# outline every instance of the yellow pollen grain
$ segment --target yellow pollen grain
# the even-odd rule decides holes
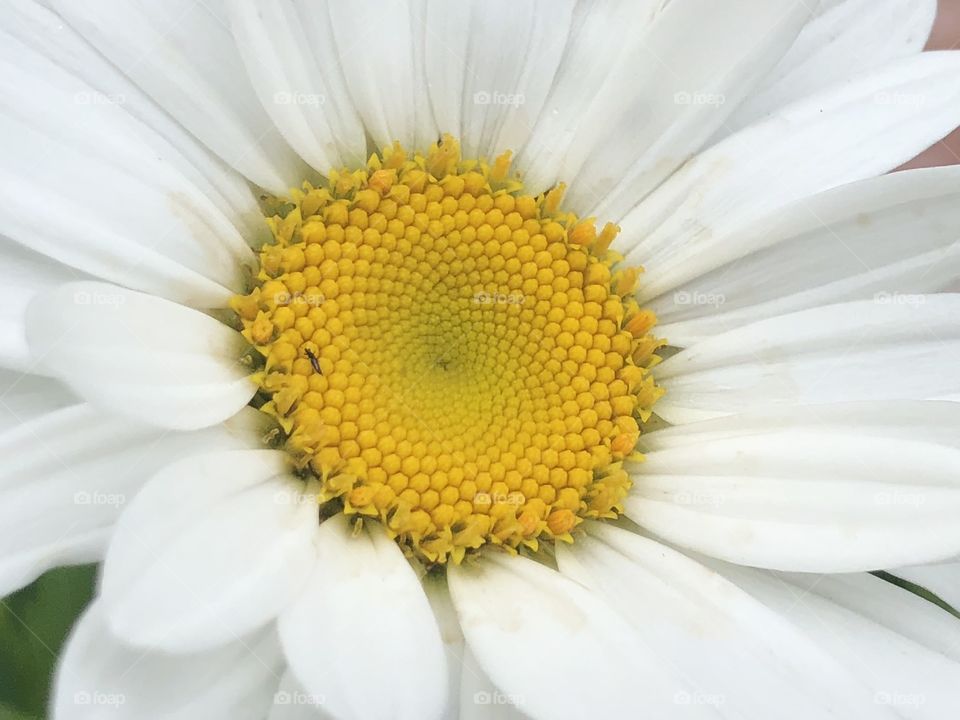
[[[622,461],[633,454],[642,426],[662,392],[650,373],[663,342],[650,333],[657,318],[632,298],[641,270],[619,267],[620,257],[608,249],[619,229],[562,211],[563,184],[538,197],[524,193],[522,183],[510,174],[510,152],[492,162],[462,160],[458,143],[447,135],[423,154],[410,154],[397,144],[372,157],[364,169],[332,171],[323,188],[306,184],[275,204],[281,211],[267,220],[274,238],[260,250],[261,269],[250,294],[232,299],[246,338],[263,355],[259,409],[275,417],[284,433],[284,445],[304,474],[318,480],[321,502],[338,503],[346,514],[379,521],[408,555],[429,565],[459,561],[484,546],[537,550],[539,542],[569,541],[584,518],[617,518],[631,483]]]

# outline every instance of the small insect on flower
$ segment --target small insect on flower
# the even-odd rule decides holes
[[[315,372],[322,375],[323,374],[317,356],[309,349],[305,349],[305,353],[310,361],[312,367]]]

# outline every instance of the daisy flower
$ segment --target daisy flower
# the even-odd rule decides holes
[[[956,603],[960,546],[960,297],[945,292],[960,270],[960,168],[889,173],[960,123],[960,54],[921,51],[934,18],[934,0],[535,0],[326,2],[319,0],[2,0],[2,164],[0,350],[3,420],[0,589],[9,593],[55,565],[103,561],[97,598],[76,625],[57,671],[53,718],[399,718],[948,718],[960,711],[960,624],[947,607],[883,579],[901,575]]]

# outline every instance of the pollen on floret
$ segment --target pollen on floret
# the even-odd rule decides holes
[[[619,229],[562,211],[563,185],[533,197],[510,172],[510,152],[492,162],[462,160],[458,142],[446,135],[424,154],[409,153],[398,144],[372,156],[364,169],[332,171],[323,186],[305,185],[273,203],[280,210],[267,221],[274,238],[260,249],[260,271],[249,294],[232,300],[246,338],[263,356],[258,407],[278,420],[285,446],[301,472],[317,482],[321,502],[335,504],[348,515],[380,522],[410,556],[428,565],[455,562],[484,547],[537,550],[541,541],[571,541],[584,518],[617,518],[631,483],[622,461],[634,455],[641,428],[662,392],[650,372],[664,343],[651,333],[657,318],[633,299],[641,270],[620,266],[621,258],[609,248]]]

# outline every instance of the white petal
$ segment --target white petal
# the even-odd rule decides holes
[[[729,134],[792,102],[837,82],[846,81],[857,74],[879,67],[886,63],[921,51],[930,33],[937,9],[937,0],[847,0],[829,9],[803,28],[796,42],[762,84],[724,125],[723,134]]]
[[[0,433],[13,427],[27,422],[47,413],[77,402],[76,396],[60,383],[49,378],[26,374],[12,370],[0,369]]]
[[[81,278],[83,274],[0,237],[0,256],[7,272],[4,283],[0,288],[0,367],[29,372],[33,369],[27,342],[25,325],[26,309],[30,301],[39,293],[47,291],[61,283]]]
[[[668,393],[657,403],[657,413],[673,424],[751,410],[786,405],[869,400],[935,399],[960,391],[960,378],[954,370],[960,357],[960,294],[892,296],[821,307],[763,320],[705,340],[664,361],[655,372]]]
[[[325,3],[298,3],[287,0],[233,0],[229,3],[231,27],[248,73],[263,106],[288,143],[316,170],[325,174],[332,168],[362,164],[365,160],[365,141],[362,124],[350,98],[333,49],[334,38]]]
[[[8,460],[0,473],[0,597],[29,583],[45,571],[58,565],[98,561],[103,557],[115,523],[124,508],[151,475],[174,458],[221,449],[249,447],[259,444],[262,433],[255,430],[260,417],[238,416],[237,421],[196,432],[171,432],[107,415],[87,405],[76,405],[43,415],[0,434],[0,450]],[[252,415],[267,417],[251,409]]]
[[[956,659],[960,631],[955,618],[939,608],[893,585],[868,575],[852,576],[790,576],[719,564],[715,568],[774,610],[788,617],[842,663],[873,691],[873,703],[877,709],[892,710],[897,716],[914,720],[938,720],[956,716],[960,708],[960,696],[956,691],[960,677],[960,664]]]
[[[960,608],[960,562],[946,562],[946,563],[923,565],[899,568],[889,571],[894,575],[916,584],[934,593],[955,609]]]
[[[816,431],[894,440],[915,440],[960,449],[960,403],[941,401],[899,401],[874,401],[803,406],[785,406],[730,415],[706,421],[672,426],[644,434],[640,437],[641,449],[645,452],[684,447],[696,447],[702,443],[729,438],[746,437],[783,430]]]
[[[646,40],[650,25],[666,4],[656,0],[612,0],[606,3],[579,4],[575,9],[566,48],[544,108],[530,137],[529,144],[520,155],[516,163],[523,173],[527,187],[534,192],[543,191],[561,179],[570,180],[561,176],[566,155],[579,130],[578,119],[593,107],[595,92],[584,92],[584,88],[600,88],[610,77],[610,68],[629,64],[631,58]]]
[[[456,716],[460,704],[461,676],[466,672],[465,645],[463,637],[449,591],[445,576],[427,574],[421,580],[438,625],[446,657],[448,697],[443,717]]]
[[[127,112],[118,100],[102,99],[95,89],[20,42],[10,38],[0,49],[0,81],[10,102],[0,103],[0,121],[6,162],[4,167],[5,199],[0,216],[3,231],[14,241],[85,272],[201,307],[222,305],[229,296],[243,288],[243,267],[254,265],[254,256],[233,218],[209,194],[209,182],[184,169],[191,164],[171,144]]]
[[[805,592],[815,594],[833,602],[956,662],[960,662],[960,624],[948,611],[909,591],[870,573],[835,574],[824,577],[813,574],[795,573],[772,573],[772,575],[800,588]]]
[[[281,137],[260,105],[245,73],[238,71],[242,62],[227,23],[222,0],[206,0],[202,3],[184,0],[155,3],[148,0],[95,0],[83,3],[53,0],[52,4],[60,15],[167,111],[228,164],[262,187],[276,193],[284,193],[304,177],[305,167]]]
[[[253,239],[265,231],[262,214],[249,185],[243,177],[228,167],[149,97],[57,15],[34,0],[3,0],[4,28],[12,36],[85,82],[89,88],[72,98],[75,102],[70,112],[63,113],[70,118],[71,130],[90,130],[100,147],[113,139],[87,122],[78,119],[77,113],[88,112],[87,105],[117,105],[143,122],[144,126],[157,133],[179,152],[168,152],[149,130],[142,133],[143,141],[155,143],[155,149],[202,190],[226,216],[235,221],[247,237]]]
[[[424,53],[425,70],[434,118],[440,133],[449,133],[459,136],[461,132],[463,112],[463,91],[467,70],[468,41],[474,8],[473,3],[468,1],[451,3],[440,0],[427,0],[426,33]]]
[[[447,568],[450,589],[469,648],[495,686],[526,714],[538,720],[562,720],[587,717],[617,717],[642,710],[656,718],[713,716],[704,706],[679,707],[675,702],[676,692],[687,690],[687,685],[674,683],[657,658],[643,646],[617,612],[587,588],[534,561],[520,557],[490,553],[472,565]]]
[[[26,587],[46,572],[54,568],[100,562],[103,557],[112,529],[108,523],[94,529],[71,527],[66,531],[61,527],[50,530],[50,518],[55,517],[51,511],[56,510],[49,499],[42,498],[34,510],[46,513],[40,520],[48,527],[32,529],[30,533],[11,538],[10,534],[22,528],[12,524],[0,539],[0,592],[6,595]],[[23,506],[18,504],[10,507],[18,510],[22,518],[28,517]],[[116,501],[110,495],[100,495],[114,506]]]
[[[685,679],[694,689],[689,697],[678,693],[677,700],[711,706],[724,717],[759,718],[767,716],[772,698],[776,698],[778,718],[873,717],[893,716],[873,707],[867,688],[858,685],[843,667],[787,621],[714,572],[678,552],[647,538],[610,526],[593,523],[587,527],[589,535],[570,547],[557,548],[560,570],[605,596],[633,625],[647,647],[676,675]]]
[[[495,156],[506,150],[518,151],[527,139],[540,113],[561,59],[570,29],[574,3],[570,1],[514,3],[509,0],[451,3],[434,0],[427,5],[426,68],[432,103],[440,131],[460,136],[466,157]]]
[[[895,423],[906,425],[919,416],[916,406],[908,406],[909,414],[861,431],[846,417],[825,412],[823,424],[799,411],[795,426],[775,420],[767,430],[727,423],[733,430],[706,429],[695,446],[685,442],[669,444],[646,454],[644,462],[631,467],[634,485],[625,504],[628,515],[645,528],[678,545],[733,562],[769,568],[813,572],[843,572],[876,569],[946,559],[960,553],[960,531],[955,520],[960,509],[959,448],[920,437],[908,430],[902,439],[895,433]],[[942,413],[934,406],[926,422],[936,419],[949,421],[942,432],[960,434],[960,412]],[[895,409],[889,404],[875,406],[874,412]]]
[[[144,651],[124,645],[108,632],[100,603],[93,603],[74,628],[58,667],[52,716],[57,720],[100,720],[107,717],[119,720],[139,720],[162,717],[168,720],[259,720],[264,717],[271,700],[271,692],[282,669],[282,659],[273,628],[209,652],[189,655],[168,655],[158,651]]]
[[[646,198],[622,223],[621,245],[631,262],[643,263],[652,275],[674,258],[687,255],[694,245],[719,243],[748,229],[750,224],[793,201],[850,182],[882,174],[908,160],[953,129],[960,118],[960,53],[921,53],[893,63],[852,82],[789,105],[768,120],[749,127],[698,155]]]
[[[294,674],[308,693],[324,697],[323,707],[339,719],[392,718],[399,720],[439,720],[447,701],[447,676],[442,639],[429,603],[417,577],[395,542],[388,538],[379,525],[372,525],[353,538],[347,519],[340,514],[324,522],[315,533],[317,559],[307,586],[281,615],[278,626],[283,647]]]
[[[671,260],[642,290],[641,301],[656,312],[660,321],[659,332],[673,344],[683,346],[752,321],[810,307],[842,301],[872,298],[890,299],[943,289],[960,274],[960,168],[944,167],[901,172],[861,181],[797,202],[738,237],[716,245],[704,242],[693,257]]]
[[[248,378],[249,370],[238,363],[247,346],[240,334],[205,314],[162,299],[102,283],[68,283],[34,300],[27,311],[27,334],[33,356],[46,368],[91,402],[122,415],[132,417],[154,425],[178,429],[194,429],[222,422],[244,407],[257,389]]]
[[[498,101],[492,108],[488,107],[484,122],[484,137],[492,125],[496,130],[489,144],[478,145],[478,153],[494,156],[505,150],[519,151],[529,138],[543,109],[565,51],[565,44],[572,26],[572,16],[577,3],[571,0],[542,0],[534,5],[532,24],[525,24],[526,33],[522,32],[517,3],[505,4],[505,16],[510,18],[511,28],[509,33],[502,33],[502,27],[490,41],[490,47],[496,47],[501,58],[513,56],[514,60],[506,63],[509,69],[505,78],[502,62],[497,74],[493,79],[494,92],[515,94],[514,103]],[[475,62],[468,61],[468,65],[478,72],[484,65],[483,59],[477,58]],[[482,2],[485,12],[491,12],[490,2]],[[508,78],[515,78],[512,87]],[[466,114],[469,119],[473,114],[468,110]]]
[[[101,593],[110,630],[132,644],[183,652],[207,649],[232,640],[269,622],[299,592],[315,556],[311,541],[317,522],[316,500],[300,495],[301,484],[286,474],[286,456],[280,451],[253,450],[203,454],[170,464],[154,475],[120,517],[105,561]]]
[[[438,135],[427,90],[424,51],[426,27],[424,3],[419,0],[401,0],[384,4],[375,0],[357,0],[349,3],[337,2],[323,3],[329,10],[337,51],[351,96],[368,132],[378,146],[384,147],[398,140],[407,148],[425,149]]]
[[[819,2],[815,2],[812,4],[816,6],[814,13],[814,17],[818,17],[823,14],[829,11],[838,5],[846,1],[847,0],[819,0]]]
[[[569,183],[568,204],[580,213],[617,221],[707,140],[741,100],[786,51],[809,16],[809,8],[800,0],[743,0],[732,7],[703,0],[674,0],[656,17],[642,41],[619,63],[614,65],[598,89],[580,87],[580,91],[596,96],[586,112],[575,117],[576,131],[557,175]],[[540,158],[526,157],[527,164],[540,163]],[[732,36],[744,38],[744,42],[729,42]]]

